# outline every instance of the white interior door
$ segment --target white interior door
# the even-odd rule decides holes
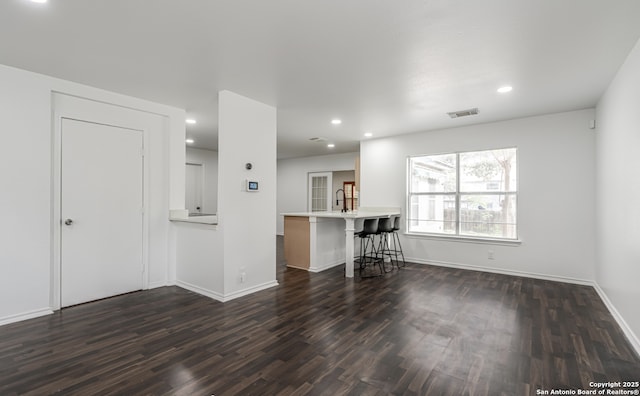
[[[61,306],[68,306],[141,289],[143,284],[143,212],[143,135],[141,131],[63,118],[61,132],[61,261]]]
[[[186,209],[188,209],[189,213],[202,213],[203,197],[203,164],[187,163],[186,164],[185,190],[186,192],[185,201]]]

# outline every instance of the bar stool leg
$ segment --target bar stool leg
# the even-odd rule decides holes
[[[378,254],[373,236],[373,234],[363,234],[359,235],[360,239],[360,254],[357,260],[359,267],[360,277],[363,278],[378,277],[383,273],[377,274],[364,274],[368,267],[374,267],[378,260],[377,256]]]
[[[406,267],[406,264],[400,240],[398,233],[395,230],[392,234],[393,242],[393,246],[394,244],[393,250],[395,254],[396,260],[396,265],[399,269],[400,267],[398,257],[398,255],[400,255],[402,259],[402,267]]]
[[[361,239],[361,247],[359,263],[360,274],[361,278],[375,277],[380,276],[384,273],[384,269],[380,265],[380,274],[371,273],[373,272],[366,267],[374,268],[376,264],[381,264],[378,257],[379,253],[376,249],[376,242],[374,237],[378,232],[378,219],[365,219],[363,226],[363,231],[358,234]]]
[[[380,266],[381,270],[385,273],[391,272],[393,269],[393,261],[389,245],[388,232],[381,232],[379,235],[379,240],[378,251],[380,255],[379,259],[380,261]],[[391,264],[391,268],[387,269],[385,257],[388,257]]]

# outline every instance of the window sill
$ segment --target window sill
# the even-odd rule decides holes
[[[518,239],[502,239],[488,238],[476,237],[445,235],[432,234],[414,233],[406,233],[405,231],[404,235],[409,238],[416,239],[428,239],[441,241],[460,242],[495,245],[512,246],[519,246],[522,244],[522,240]]]

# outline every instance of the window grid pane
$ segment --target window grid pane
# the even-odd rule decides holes
[[[460,192],[475,192],[496,191],[513,192],[517,191],[516,174],[517,174],[516,163],[516,148],[492,150],[474,152],[460,153]]]
[[[428,192],[456,192],[456,154],[443,155],[416,157],[411,159],[411,178],[410,191],[413,193]]]
[[[412,232],[455,234],[456,230],[457,213],[455,207],[455,194],[419,194],[411,196],[411,210],[409,222],[409,231]]]
[[[327,211],[327,176],[319,176],[317,177],[312,177],[312,190],[311,211]]]
[[[460,199],[460,235],[512,239],[516,239],[516,197],[514,193],[498,195],[494,194],[490,195],[473,195],[461,194]]]

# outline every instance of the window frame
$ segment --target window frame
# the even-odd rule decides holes
[[[457,240],[481,243],[512,245],[517,245],[521,243],[520,236],[519,209],[519,189],[520,179],[519,154],[517,145],[504,147],[439,153],[412,155],[407,156],[406,169],[406,202],[405,235],[410,237],[440,240]],[[515,203],[515,238],[471,235],[460,234],[461,223],[460,219],[461,209],[461,197],[474,195],[496,195],[501,196],[508,195],[512,196]],[[515,185],[512,191],[499,190],[477,191],[461,191],[461,166],[460,159],[462,154],[475,153],[507,149],[515,149]],[[455,168],[456,180],[454,192],[412,192],[412,160],[421,157],[439,156],[440,155],[455,155],[456,161]],[[412,200],[413,196],[453,196],[455,203],[455,233],[410,231],[411,224],[420,220],[412,217],[413,208]]]

